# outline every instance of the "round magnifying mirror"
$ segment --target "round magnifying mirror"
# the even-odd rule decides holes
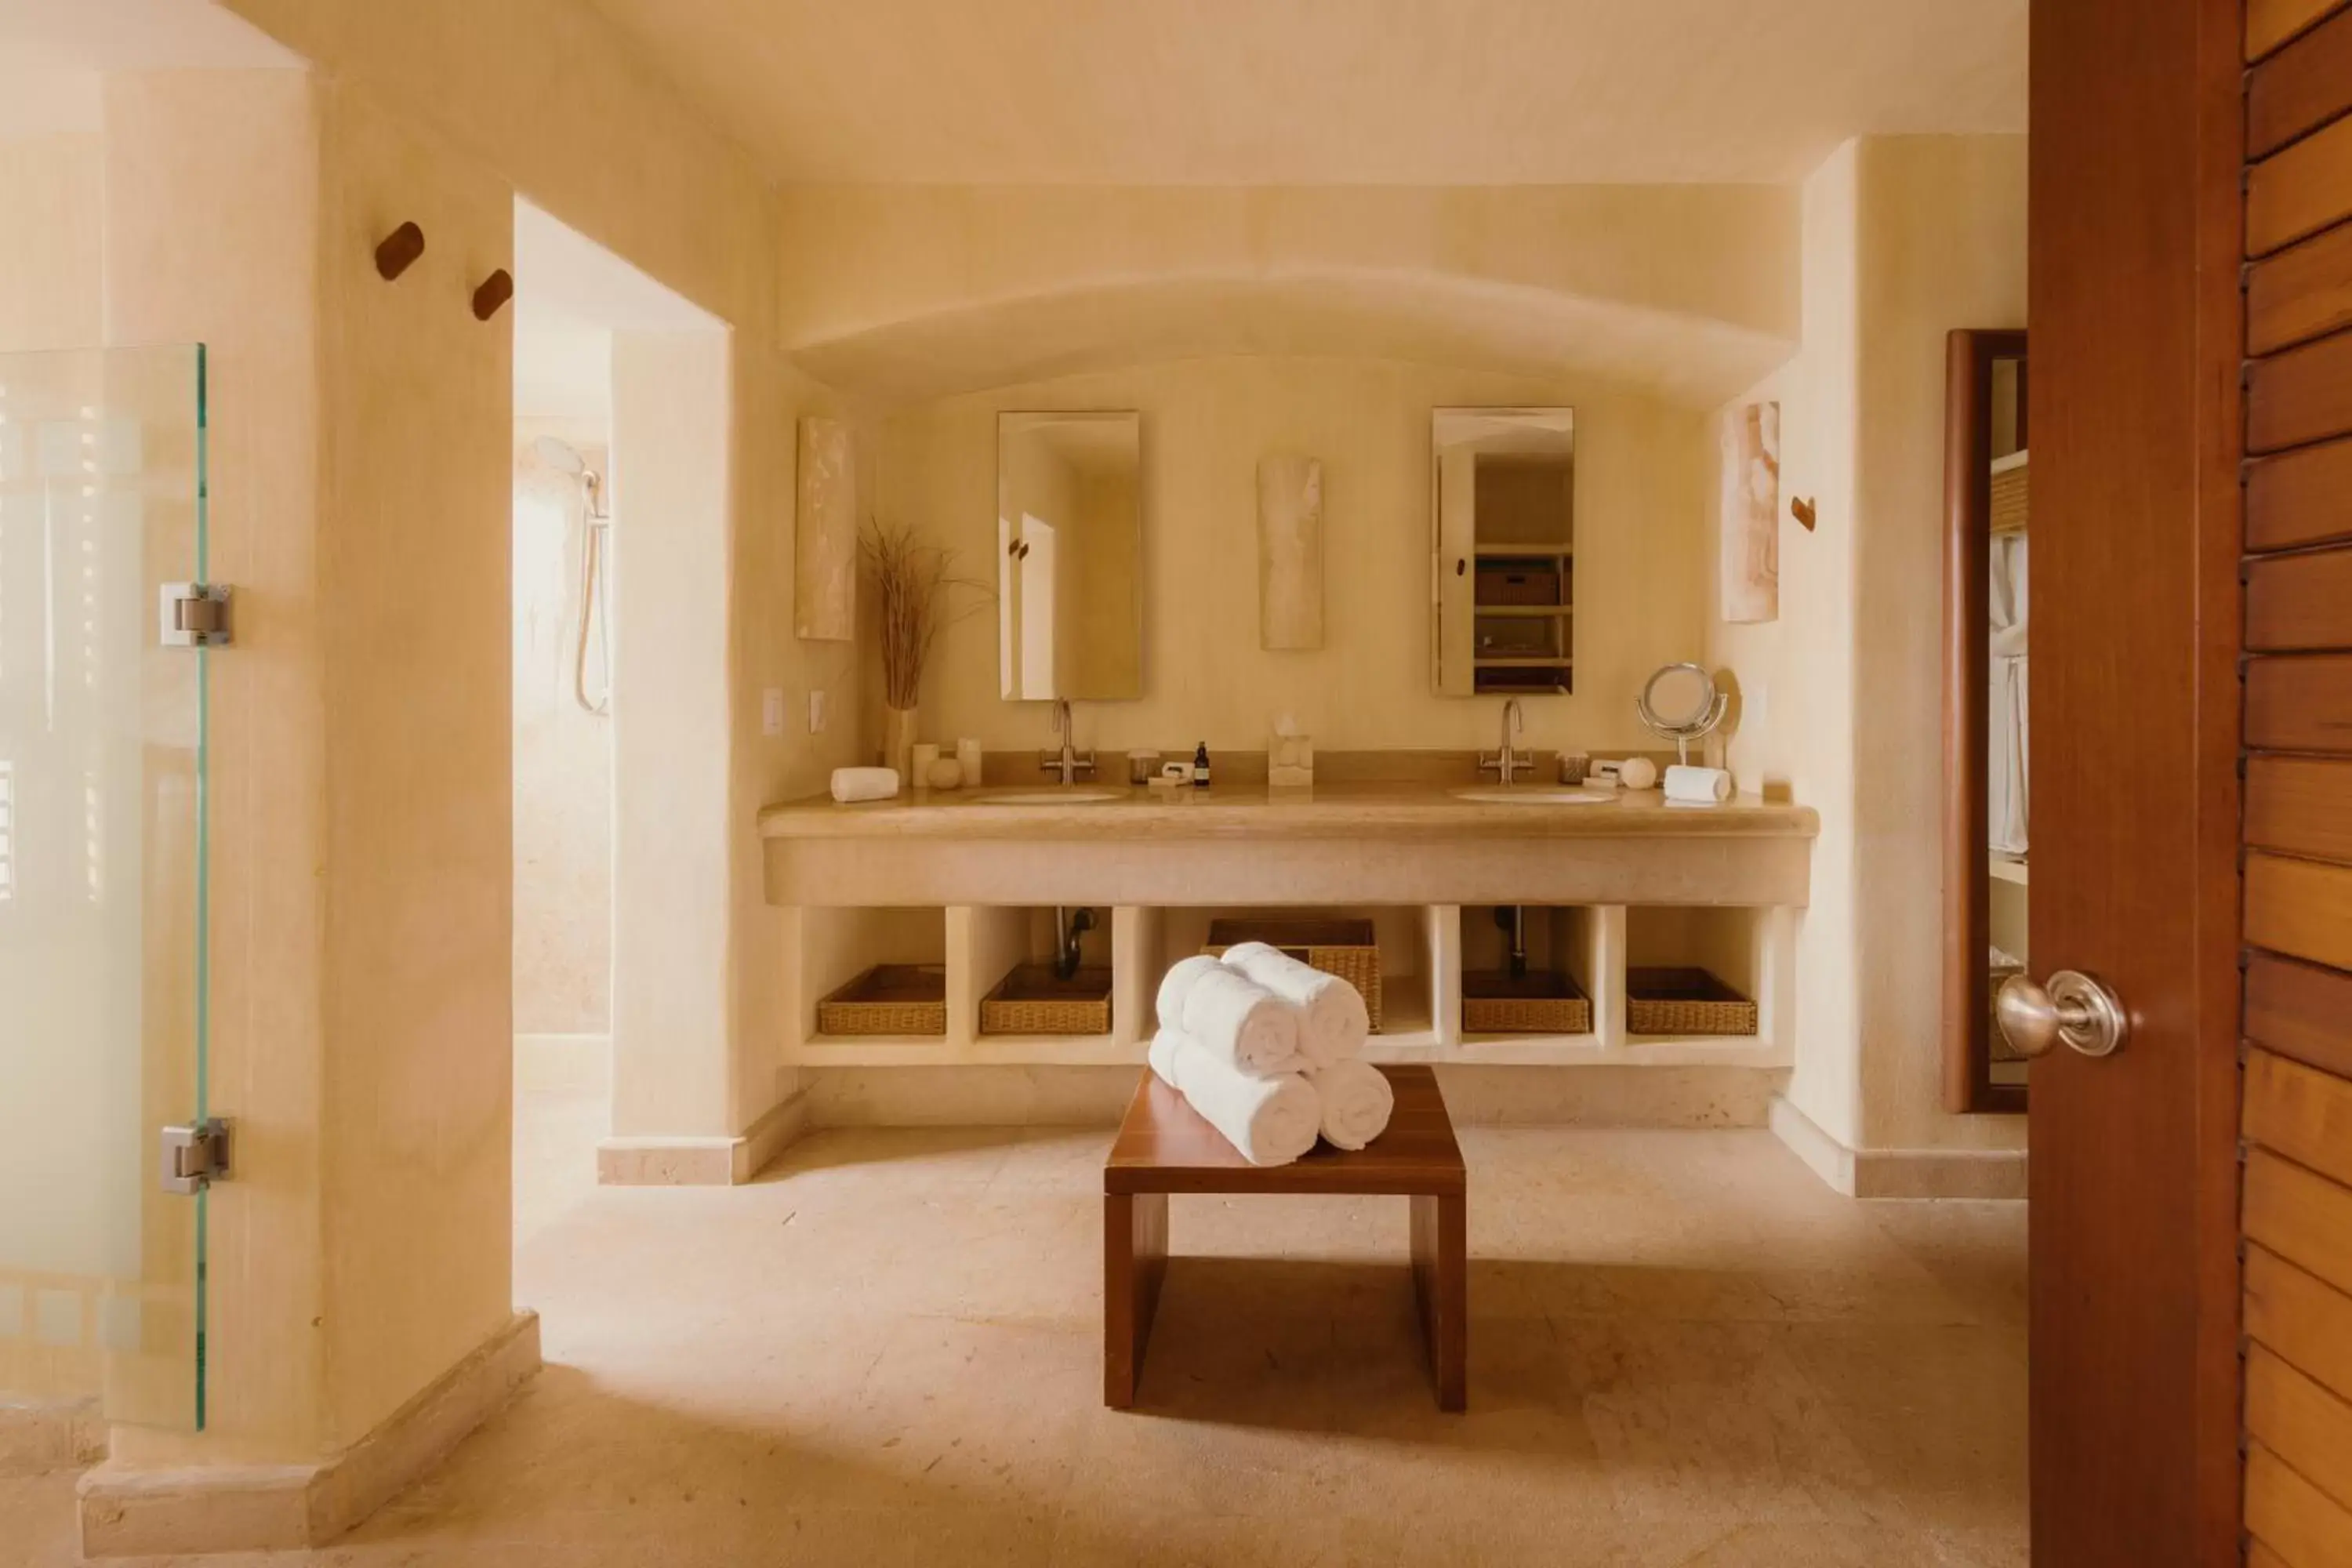
[[[1671,737],[1706,730],[1717,705],[1717,690],[1710,675],[1697,664],[1679,663],[1662,667],[1650,677],[1639,699],[1640,714],[1647,725],[1663,735]]]

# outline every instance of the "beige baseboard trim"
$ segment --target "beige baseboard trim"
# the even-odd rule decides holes
[[[81,1469],[104,1460],[108,1450],[108,1429],[96,1398],[24,1405],[0,1404],[0,1478],[33,1475],[61,1469]]]
[[[664,1136],[607,1137],[597,1145],[597,1172],[600,1185],[725,1185],[745,1184],[806,1131],[810,1100],[804,1091],[788,1097],[762,1115],[744,1134],[731,1137]]]
[[[442,1460],[462,1439],[504,1405],[541,1367],[537,1313],[518,1312],[496,1332],[350,1448],[316,1465],[229,1465],[150,1470],[104,1464],[85,1473],[79,1486],[82,1551],[89,1558],[292,1550],[320,1547],[346,1532]]]
[[[1828,1185],[1845,1195],[1868,1199],[1944,1199],[2022,1201],[2027,1195],[2028,1154],[2025,1150],[1852,1149],[1830,1134],[1784,1097],[1771,1104],[1769,1125],[1773,1133]]]
[[[806,1092],[796,1089],[761,1117],[740,1141],[732,1172],[732,1181],[738,1184],[751,1180],[808,1131],[810,1101]]]

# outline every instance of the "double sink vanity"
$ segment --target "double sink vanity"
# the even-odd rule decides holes
[[[1286,790],[1243,783],[1170,791],[1088,784],[993,787],[854,805],[822,799],[773,805],[761,816],[767,900],[784,910],[789,1060],[801,1065],[1141,1062],[1158,981],[1170,964],[1205,945],[1213,920],[1283,910],[1367,920],[1375,932],[1389,1005],[1369,1056],[1386,1061],[1787,1065],[1793,911],[1807,902],[1814,812],[1744,797],[1720,805],[1678,806],[1652,791],[1608,793],[1546,785],[1366,780]],[[1085,938],[1087,963],[1109,971],[1109,1029],[1087,1037],[1004,1037],[982,1033],[978,1004],[1018,965],[1048,960],[1065,942],[1069,910],[1108,912]],[[1533,964],[1567,975],[1591,1002],[1589,1027],[1575,1033],[1483,1036],[1463,1028],[1462,976],[1507,963],[1500,910],[1515,913]],[[830,1037],[817,1029],[816,1005],[874,964],[935,965],[945,971],[946,1029],[938,1036]],[[1635,1035],[1628,1026],[1627,970],[1658,965],[1704,967],[1756,1004],[1754,1032],[1717,1037]]]
[[[1001,415],[993,518],[997,700],[1054,704],[1057,752],[991,754],[966,787],[852,805],[822,798],[772,805],[761,816],[766,900],[782,912],[787,1061],[795,1066],[1140,1064],[1160,980],[1172,963],[1276,916],[1348,933],[1345,960],[1378,976],[1373,1059],[1389,1061],[1778,1067],[1791,1061],[1792,912],[1807,903],[1814,812],[1746,797],[1681,805],[1651,790],[1603,791],[1543,782],[1561,775],[1515,749],[1523,708],[1576,689],[1575,429],[1570,409],[1434,409],[1430,419],[1430,691],[1441,697],[1504,699],[1498,752],[1387,751],[1293,758],[1285,724],[1276,757],[1221,753],[1212,787],[1130,787],[1074,752],[1069,705],[1145,698],[1143,416],[1099,411]],[[1258,651],[1281,657],[1325,648],[1321,463],[1274,452],[1256,473]],[[1724,700],[1697,666],[1675,665],[1655,676],[1638,704],[1643,723],[1686,750],[1722,717]],[[1005,1020],[1057,1017],[1012,988],[1078,984],[1095,987],[1066,1032],[1010,1033]],[[1203,731],[1231,734],[1238,692],[1193,694]],[[1699,682],[1687,715],[1654,710],[1672,671]],[[1002,733],[1013,710],[974,710],[969,726]],[[1161,609],[1181,636],[1185,605]]]

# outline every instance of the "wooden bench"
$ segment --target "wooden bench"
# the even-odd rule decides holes
[[[1105,1164],[1105,1405],[1130,1408],[1169,1258],[1169,1196],[1172,1194],[1292,1194],[1406,1196],[1410,1203],[1411,1265],[1438,1406],[1452,1412],[1466,1404],[1466,1178],[1462,1155],[1433,1070],[1425,1066],[1381,1067],[1395,1093],[1394,1116],[1383,1135],[1361,1152],[1343,1152],[1322,1144],[1292,1165],[1254,1167],[1174,1090],[1147,1071]]]

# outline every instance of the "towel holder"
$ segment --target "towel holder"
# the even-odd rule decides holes
[[[404,221],[382,240],[374,249],[374,263],[381,278],[388,282],[395,280],[421,257],[425,247],[425,239],[421,228],[415,221]]]

